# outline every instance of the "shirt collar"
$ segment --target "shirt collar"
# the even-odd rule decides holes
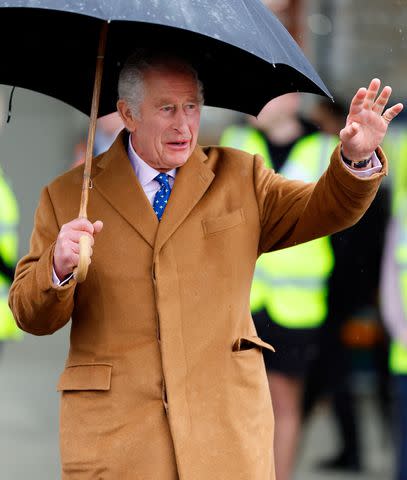
[[[141,186],[145,186],[155,178],[160,172],[150,166],[144,161],[141,158],[135,151],[131,141],[131,135],[130,133],[128,143],[128,155],[136,175],[141,185]],[[173,169],[165,173],[175,179],[176,173],[176,169]]]

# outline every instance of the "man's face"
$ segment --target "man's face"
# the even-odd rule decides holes
[[[124,118],[126,127],[131,133],[133,146],[138,155],[148,164],[157,170],[164,172],[183,165],[187,160],[196,146],[200,121],[200,108],[197,82],[191,73],[185,70],[167,67],[157,69],[149,69],[144,74],[144,95],[138,118],[132,117],[131,122]]]

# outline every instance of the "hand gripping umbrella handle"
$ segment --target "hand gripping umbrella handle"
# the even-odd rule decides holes
[[[80,237],[79,243],[80,247],[79,258],[79,262],[77,267],[74,271],[74,277],[78,283],[82,283],[86,278],[90,261],[91,253],[90,255],[91,249],[91,240],[89,236],[84,235]]]
[[[101,29],[99,43],[96,65],[95,79],[93,93],[89,130],[88,135],[84,169],[81,200],[79,218],[87,218],[87,208],[89,192],[89,187],[91,180],[91,175],[92,161],[94,142],[98,112],[104,60],[108,27],[108,23],[104,22]],[[89,237],[84,235],[80,239],[79,245],[80,247],[78,267],[74,270],[74,277],[78,283],[82,283],[86,279],[88,268],[90,263],[91,241]]]

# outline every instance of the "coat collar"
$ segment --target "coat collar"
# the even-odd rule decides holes
[[[128,157],[125,145],[126,145],[127,133],[124,131],[119,134],[116,140],[107,152],[101,156],[97,165],[102,171],[93,178],[93,185],[127,222],[134,227],[149,244],[154,247],[155,238],[158,225],[158,220],[139,182],[138,181]]]
[[[154,249],[154,255],[158,254],[164,244],[187,216],[201,198],[214,178],[214,173],[205,163],[207,157],[201,147],[197,146],[185,165],[179,168],[167,207],[160,223],[159,222],[135,174],[128,157],[126,149],[127,134],[123,131],[105,154],[101,156],[97,164],[101,172],[93,177],[93,185],[98,191],[116,210]]]

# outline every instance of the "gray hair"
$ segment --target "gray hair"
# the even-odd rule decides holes
[[[190,73],[196,81],[198,92],[198,100],[201,107],[204,102],[203,85],[199,78],[197,72],[189,63],[182,59],[172,55],[168,56],[162,53],[146,52],[142,51],[133,54],[127,59],[119,75],[118,88],[119,99],[125,100],[134,116],[139,117],[140,113],[140,109],[144,96],[144,75],[147,70],[157,70],[163,68],[173,68]]]

